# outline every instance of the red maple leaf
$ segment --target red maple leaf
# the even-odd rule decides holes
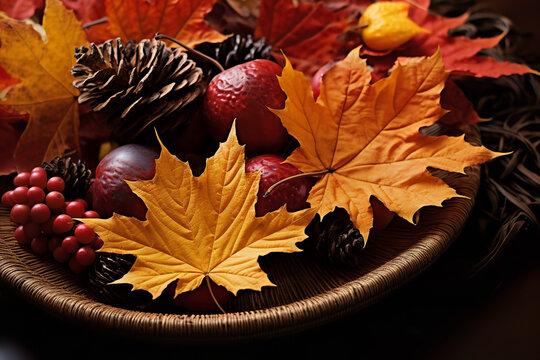
[[[312,76],[319,68],[336,57],[338,53],[340,44],[339,38],[348,26],[347,12],[343,11],[332,11],[321,2],[295,4],[294,0],[261,0],[260,15],[255,31],[255,38],[265,38],[267,43],[273,45],[273,54],[279,61],[283,60],[282,51],[294,65],[296,69],[300,70],[308,76]]]
[[[471,38],[464,36],[450,36],[448,31],[464,24],[470,15],[466,13],[457,17],[445,17],[433,14],[428,11],[430,0],[416,0],[410,8],[409,13],[410,18],[421,27],[427,29],[431,33],[417,35],[403,46],[390,52],[377,52],[364,48],[363,53],[380,74],[375,77],[380,77],[381,73],[385,76],[387,71],[399,57],[412,57],[429,56],[434,53],[440,48],[444,63],[446,68],[456,74],[479,77],[495,77],[514,74],[523,74],[533,72],[530,68],[524,65],[505,61],[499,61],[489,56],[477,55],[481,50],[491,48],[497,45],[506,34],[505,33],[489,38]],[[395,2],[403,0],[390,0]]]

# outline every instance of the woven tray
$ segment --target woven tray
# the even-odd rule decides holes
[[[71,274],[64,265],[45,257],[38,257],[19,245],[13,237],[14,226],[10,223],[8,207],[0,206],[0,279],[27,300],[57,317],[103,331],[119,332],[130,337],[152,338],[180,342],[227,342],[284,335],[315,327],[346,316],[378,300],[416,276],[436,260],[459,234],[473,206],[480,179],[479,167],[467,170],[469,176],[439,172],[438,175],[468,198],[456,198],[445,202],[442,208],[425,208],[421,210],[418,224],[414,226],[397,218],[388,229],[373,236],[364,251],[362,265],[357,267],[331,266],[304,253],[284,254],[271,254],[259,259],[261,266],[278,287],[264,288],[262,292],[242,291],[226,306],[227,314],[192,315],[180,314],[178,309],[173,308],[152,312],[126,310],[101,303],[89,290],[84,278]]]

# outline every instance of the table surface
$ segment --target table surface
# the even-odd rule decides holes
[[[278,338],[236,344],[205,346],[190,346],[140,341],[98,332],[69,323],[45,313],[0,284],[0,360],[27,360],[51,358],[99,359],[104,358],[132,359],[176,357],[185,359],[190,357],[217,359],[230,353],[233,357],[252,358],[313,358],[318,359],[359,357],[368,358],[437,359],[540,359],[540,240],[536,234],[525,235],[509,246],[495,264],[476,277],[466,277],[470,246],[476,239],[466,237],[466,229],[464,235],[427,271],[378,303],[342,320],[303,332]],[[486,8],[509,17],[520,29],[531,32],[530,50],[540,56],[537,44],[540,33],[536,0],[485,0]]]

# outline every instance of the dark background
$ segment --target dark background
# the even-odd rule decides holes
[[[466,359],[540,359],[540,238],[532,233],[525,234],[509,245],[495,263],[475,277],[467,277],[471,243],[480,240],[474,236],[467,237],[467,227],[463,234],[443,257],[424,273],[378,303],[351,316],[315,329],[279,338],[241,344],[205,346],[185,346],[139,341],[104,334],[69,323],[49,315],[0,285],[0,360],[21,360],[69,358],[78,359],[206,358],[217,359],[229,356],[247,358],[335,358]],[[539,6],[535,0],[488,0],[479,2],[484,8],[509,17],[520,31],[530,34],[524,41],[526,51],[540,58],[540,33]]]

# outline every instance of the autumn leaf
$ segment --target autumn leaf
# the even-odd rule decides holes
[[[10,75],[21,80],[19,84],[15,85],[0,104],[18,113],[26,113],[30,115],[28,124],[17,145],[14,156],[18,171],[28,170],[68,150],[78,149],[78,133],[79,121],[77,100],[78,92],[71,84],[73,80],[70,71],[75,62],[73,55],[75,47],[87,45],[85,36],[80,23],[75,17],[72,11],[68,10],[57,0],[48,0],[43,19],[43,27],[46,34],[46,40],[27,23],[7,18],[0,19],[0,64]]]
[[[449,31],[464,24],[470,15],[466,13],[460,16],[449,18],[429,13],[430,0],[418,0],[413,3],[417,6],[410,6],[409,13],[410,18],[419,26],[430,31],[430,33],[417,35],[404,45],[389,54],[386,52],[375,52],[365,48],[361,52],[369,58],[370,63],[375,64],[379,62],[378,56],[386,57],[391,59],[381,59],[386,64],[392,64],[399,57],[411,57],[428,56],[440,49],[444,63],[446,69],[461,75],[480,77],[499,77],[505,75],[530,73],[535,72],[525,65],[503,61],[499,61],[489,56],[477,55],[481,50],[493,48],[505,37],[505,33],[489,38],[471,38],[464,36],[450,36]],[[404,2],[399,0],[390,0],[394,2]]]
[[[88,31],[89,40],[96,43],[100,43],[113,38],[119,37],[125,42],[132,40],[138,41],[153,38],[156,33],[161,33],[175,38],[188,46],[192,46],[204,42],[220,42],[227,37],[206,25],[204,18],[217,0],[156,0],[152,1],[142,0],[104,0],[105,12],[108,19],[107,23],[91,27]]]
[[[23,114],[23,115],[10,112],[0,107],[0,139],[3,139],[0,143],[0,152],[2,156],[0,159],[0,175],[8,175],[16,171],[16,168],[13,156],[17,143],[26,126],[28,115]]]
[[[315,210],[311,209],[290,213],[283,207],[262,217],[255,217],[255,206],[259,184],[260,173],[245,173],[244,146],[239,146],[234,125],[227,141],[221,145],[215,156],[207,160],[206,169],[200,177],[194,177],[188,164],[177,159],[162,146],[161,154],[156,163],[156,175],[152,180],[128,182],[129,186],[145,203],[148,209],[145,221],[113,214],[110,219],[80,219],[91,228],[105,241],[101,251],[136,255],[136,260],[130,271],[115,283],[130,283],[136,289],[142,289],[151,293],[154,298],[158,297],[169,284],[177,279],[176,295],[198,288],[206,276],[235,294],[242,289],[260,290],[264,286],[273,285],[257,263],[258,257],[273,252],[296,252],[301,250],[295,244],[305,239],[304,230],[313,218]]]
[[[334,12],[328,9],[320,2],[311,4],[307,3],[296,6],[293,0],[262,0],[259,19],[254,35],[256,39],[264,37],[267,43],[272,45],[274,57],[283,62],[282,50],[294,65],[309,76],[313,75],[319,68],[334,59],[339,50],[340,44],[339,38],[348,26],[348,21],[345,12]]]
[[[466,96],[458,85],[449,77],[441,94],[441,106],[449,111],[439,119],[439,123],[450,125],[469,125],[479,123],[480,118],[473,105]]]
[[[365,61],[360,59],[358,47],[324,75],[319,97],[314,100],[309,82],[301,72],[294,70],[288,60],[279,81],[280,85],[287,97],[284,109],[274,111],[292,136],[299,140],[300,146],[286,160],[304,173],[321,173],[321,177],[311,190],[308,200],[322,217],[337,207],[346,209],[356,227],[367,240],[373,221],[373,214],[369,199],[372,195],[379,200],[391,211],[412,223],[416,211],[425,206],[440,206],[446,200],[460,195],[440,179],[431,175],[428,167],[463,173],[466,167],[484,162],[500,155],[485,148],[472,146],[461,137],[438,136],[434,137],[421,134],[419,130],[435,123],[445,112],[440,105],[440,95],[449,74],[444,68],[440,52],[428,58],[411,60],[405,65],[397,64],[389,77],[370,85],[371,76]]]

